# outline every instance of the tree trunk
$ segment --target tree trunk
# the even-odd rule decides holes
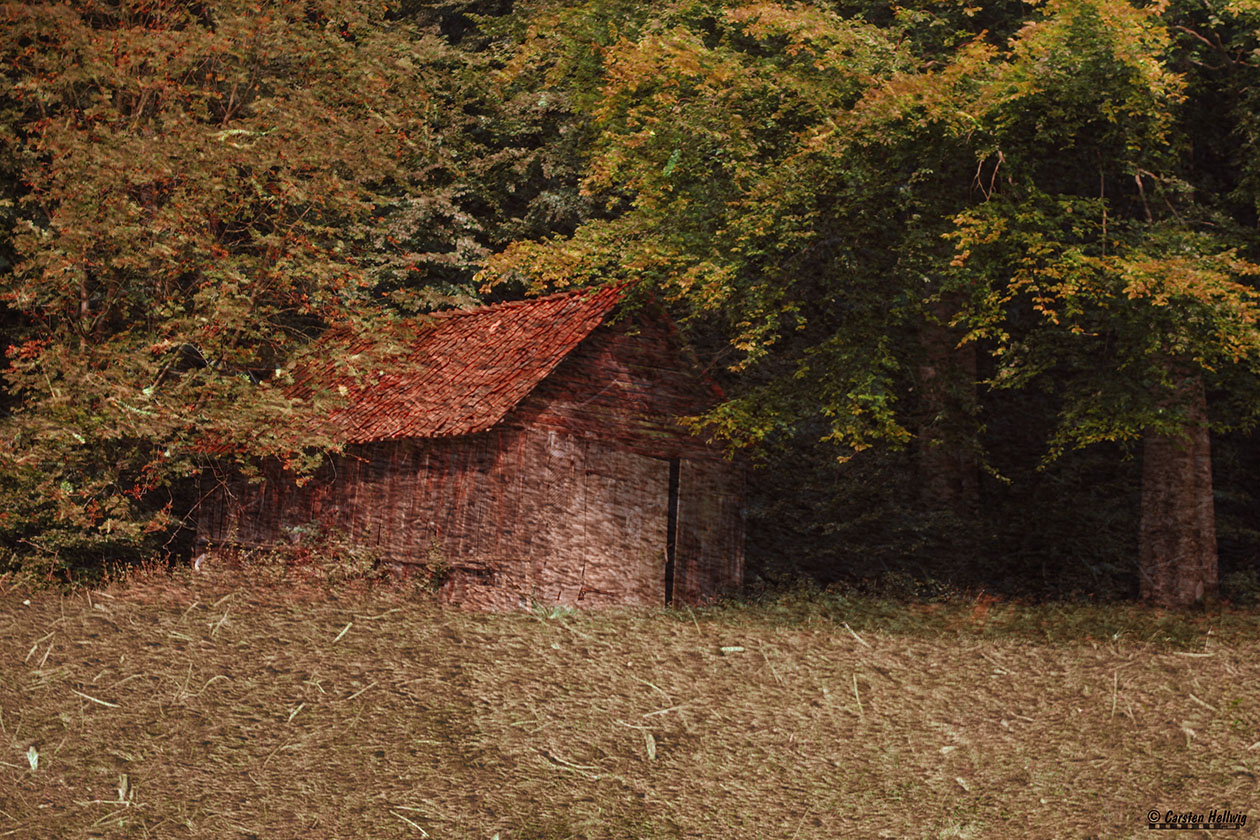
[[[1188,391],[1190,421],[1183,435],[1171,436],[1148,433],[1144,439],[1139,555],[1140,593],[1142,599],[1159,606],[1180,607],[1193,604],[1216,593],[1218,575],[1209,432],[1204,391],[1201,380],[1196,379]]]
[[[949,301],[937,301],[920,332],[920,342],[923,358],[918,370],[922,412],[917,432],[920,495],[924,507],[929,510],[951,511],[961,515],[975,514],[979,506],[979,469],[971,439],[976,398],[977,355],[974,343],[958,347],[959,335],[946,325],[955,308]]]

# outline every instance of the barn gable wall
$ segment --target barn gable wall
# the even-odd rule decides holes
[[[687,432],[674,418],[699,414],[713,405],[721,396],[714,386],[703,380],[685,360],[676,335],[662,319],[648,318],[600,329],[585,339],[504,421],[516,427],[560,429],[581,436],[606,440],[629,450],[656,457],[721,458],[721,454]]]
[[[679,425],[673,418],[701,414],[720,396],[686,362],[676,334],[661,319],[644,319],[599,330],[587,338],[505,421],[522,427],[553,429],[659,459],[679,459],[679,477],[673,595],[682,601],[697,602],[743,583],[744,537],[742,505],[746,467],[740,459],[730,460]],[[662,493],[668,493],[668,473],[655,478]]]

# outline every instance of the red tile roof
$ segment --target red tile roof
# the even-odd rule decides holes
[[[621,297],[618,287],[595,291],[572,292],[466,310],[449,310],[402,324],[395,342],[402,345],[402,354],[355,376],[345,370],[343,361],[371,351],[368,341],[336,348],[343,365],[339,370],[332,363],[298,373],[294,394],[310,393],[312,383],[345,390],[346,403],[328,418],[349,444],[398,438],[455,436],[483,431],[497,424],[583,340],[603,321]]]

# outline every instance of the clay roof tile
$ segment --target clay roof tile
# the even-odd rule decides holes
[[[449,310],[402,324],[397,339],[403,353],[378,374],[356,376],[332,363],[310,367],[295,374],[294,394],[310,393],[313,387],[344,387],[346,402],[328,417],[346,443],[364,443],[383,439],[446,437],[483,431],[495,425],[536,387],[564,358],[606,318],[620,298],[620,289],[607,288],[592,292],[579,291],[464,310]],[[370,349],[364,342],[332,348],[344,358]]]

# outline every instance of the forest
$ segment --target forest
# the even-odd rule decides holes
[[[1029,598],[1136,599],[1171,608],[1220,599],[1247,604],[1260,593],[1260,0],[811,0],[796,3],[729,0],[397,0],[76,0],[0,4],[0,572],[57,581],[151,558],[188,559],[200,475],[215,458],[249,466],[267,457],[309,471],[336,445],[294,419],[326,413],[341,397],[335,390],[297,401],[284,388],[330,328],[381,336],[389,322],[452,306],[624,282],[634,301],[660,301],[729,399],[688,425],[753,463],[748,519],[750,580],[856,581],[917,594],[948,586]]]

